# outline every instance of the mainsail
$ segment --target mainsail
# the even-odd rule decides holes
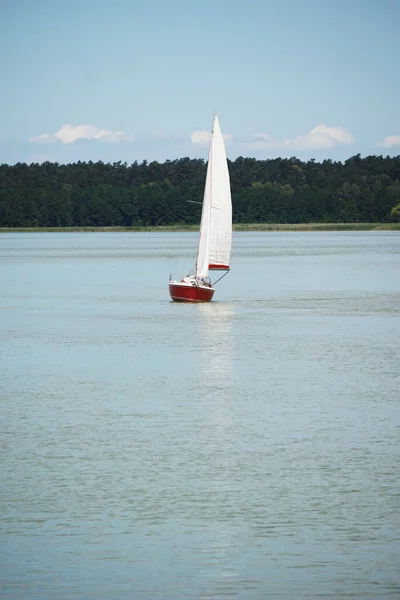
[[[209,156],[201,219],[199,244],[196,267],[196,278],[204,278],[208,276],[208,271],[212,269],[221,269],[228,270],[230,266],[230,260],[232,240],[232,213],[231,196],[229,175],[224,142],[217,116],[214,119],[209,152]]]

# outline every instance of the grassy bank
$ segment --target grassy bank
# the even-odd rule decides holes
[[[400,223],[329,223],[273,224],[268,223],[248,224],[239,224],[233,226],[234,231],[264,231],[266,232],[279,231],[370,231],[391,230],[400,231]],[[195,232],[199,230],[199,225],[174,225],[172,226],[136,227],[58,227],[32,228],[0,228],[0,233],[13,232],[122,232]]]

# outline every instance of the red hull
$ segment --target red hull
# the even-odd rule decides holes
[[[173,301],[180,302],[208,302],[212,300],[215,290],[212,288],[176,283],[170,283],[169,286],[170,295]]]

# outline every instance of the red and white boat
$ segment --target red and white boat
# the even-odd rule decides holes
[[[169,287],[170,295],[173,301],[182,302],[206,302],[211,301],[214,295],[215,289],[209,277],[209,272],[214,270],[224,272],[217,282],[230,271],[230,261],[232,241],[232,211],[230,181],[224,142],[217,117],[215,115],[211,136],[206,180],[203,201],[197,257],[195,268],[186,276],[177,281],[170,276]]]

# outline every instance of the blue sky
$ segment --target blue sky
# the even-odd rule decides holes
[[[207,156],[207,137],[214,111],[218,113],[229,157],[246,156],[269,158],[280,156],[343,160],[356,153],[400,155],[400,0],[201,0],[0,0],[1,87],[0,92],[0,163],[31,162],[49,160],[65,163],[80,160],[128,161],[157,160]]]

